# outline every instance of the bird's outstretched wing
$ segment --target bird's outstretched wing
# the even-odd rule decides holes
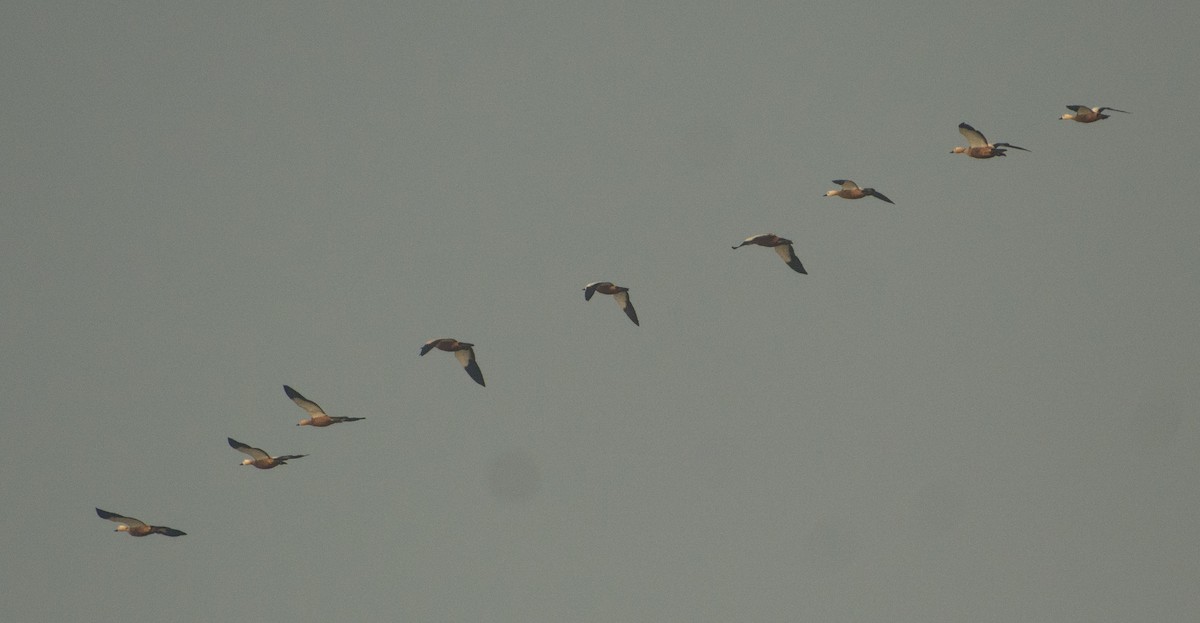
[[[428,341],[421,347],[419,355],[423,356],[429,352],[436,347],[441,342],[445,341],[445,338],[436,338]]]
[[[309,400],[288,385],[284,385],[285,395],[301,408],[310,414],[315,416],[326,415],[322,408],[314,402]]]
[[[970,147],[980,147],[988,144],[984,135],[965,122],[964,123],[960,123],[958,127],[960,132],[967,140]]]
[[[100,518],[109,520],[117,523],[126,525],[132,528],[143,527],[149,525],[137,519],[102,510],[103,509],[96,508],[96,513]]]
[[[894,202],[884,195],[873,189],[871,189],[870,193],[871,195],[880,199],[890,204],[894,204]]]
[[[466,349],[455,351],[455,356],[462,365],[470,377],[476,382],[482,386],[486,386],[480,369],[475,359],[473,348],[466,348]]]
[[[237,441],[231,438],[226,438],[230,447],[246,454],[256,460],[266,459],[270,458],[269,454],[262,450]]]
[[[796,255],[791,244],[783,244],[775,247],[775,250],[788,266],[797,272],[803,274],[807,274],[807,272]]]
[[[628,291],[622,291],[615,294],[614,298],[625,313],[634,324],[640,326],[640,324],[635,310],[631,302]]]

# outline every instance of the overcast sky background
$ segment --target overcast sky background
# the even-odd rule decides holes
[[[1200,5],[1194,2],[839,2],[194,3],[9,3],[0,26],[0,311],[2,613],[6,621],[962,622],[1088,623],[1198,620],[1200,427],[1200,209],[1195,199]],[[988,136],[1033,150],[983,162],[951,154],[964,120]],[[488,387],[475,386],[449,353],[416,354],[434,336],[473,341]],[[187,537],[131,539],[94,515],[93,506],[188,531]],[[335,414],[368,419],[324,429],[296,428],[303,413],[283,395],[285,382]],[[728,247],[765,231],[791,238],[810,275],[792,273],[770,249]],[[226,436],[281,454],[310,454],[271,472],[242,467]],[[581,287],[599,279],[628,286],[643,324],[635,328],[606,295],[584,303]],[[898,204],[821,197],[836,177],[875,187]],[[1057,120],[1069,103],[1130,110],[1091,126]]]

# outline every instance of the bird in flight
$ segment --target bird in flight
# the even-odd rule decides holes
[[[100,518],[119,523],[115,531],[120,532],[125,532],[135,537],[141,537],[153,534],[161,534],[170,537],[184,536],[186,533],[170,527],[149,525],[137,519],[120,515],[97,508],[95,508],[97,514]]]
[[[470,377],[481,386],[486,386],[480,369],[476,361],[473,344],[462,342],[449,338],[435,338],[426,342],[420,349],[420,357],[435,349],[454,353],[456,358],[464,368]]]
[[[828,197],[836,196],[847,199],[860,199],[869,196],[873,196],[894,206],[894,202],[873,188],[860,188],[856,183],[851,180],[839,179],[832,182],[841,186],[841,190],[833,189],[826,191],[825,196]]]
[[[959,123],[959,131],[968,141],[968,147],[956,146],[950,153],[957,154],[964,153],[970,157],[980,159],[1006,156],[1006,148],[1016,149],[1026,151],[1032,151],[1009,143],[989,143],[982,133],[965,123]]]
[[[1090,123],[1101,120],[1108,119],[1111,115],[1102,114],[1106,111],[1111,111],[1132,114],[1126,111],[1109,107],[1096,107],[1090,108],[1086,106],[1078,105],[1069,105],[1066,107],[1074,112],[1064,114],[1059,118],[1062,120],[1072,120],[1082,123]]]
[[[320,406],[306,398],[288,385],[283,385],[285,394],[297,405],[308,413],[310,417],[299,421],[298,426],[326,427],[336,423],[357,421],[365,419],[361,417],[328,416]]]
[[[785,239],[773,234],[762,234],[747,238],[740,244],[731,248],[736,249],[746,245],[755,245],[767,247],[773,247],[777,253],[787,265],[797,272],[803,274],[807,274],[807,272],[795,253],[792,241]]]
[[[226,438],[230,447],[251,457],[252,458],[242,460],[241,465],[251,465],[259,469],[271,469],[280,465],[285,465],[287,461],[292,459],[301,458],[308,455],[288,455],[273,457],[263,450],[237,441],[231,438]]]
[[[589,301],[595,293],[611,295],[625,313],[634,324],[640,326],[636,312],[629,297],[629,289],[625,287],[621,287],[609,282],[594,282],[586,285],[583,290],[585,295],[585,301]]]

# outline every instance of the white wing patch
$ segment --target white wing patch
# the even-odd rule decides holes
[[[969,126],[964,126],[966,125],[958,127],[960,132],[967,140],[970,147],[977,147],[985,146],[988,144],[983,134]]]

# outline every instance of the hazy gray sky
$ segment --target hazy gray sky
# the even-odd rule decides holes
[[[9,3],[0,26],[0,261],[0,390],[7,413],[0,448],[3,615],[6,621],[288,621],[1086,623],[1198,620],[1200,406],[1200,216],[1195,191],[1200,3],[759,2],[229,3]],[[1032,149],[985,162],[949,154],[964,120],[989,136]],[[434,336],[473,341],[488,387],[476,387],[448,353],[416,354]],[[187,537],[131,539],[94,515],[93,506],[188,531]],[[303,415],[282,393],[286,382],[334,414],[368,419],[320,430],[294,426]],[[769,249],[728,247],[764,231],[791,238],[810,275],[795,275]],[[310,454],[272,472],[241,467],[227,436],[280,454]],[[634,327],[607,296],[584,303],[581,287],[599,279],[629,286],[642,323]],[[1132,112],[1090,126],[1058,120],[1067,104],[1108,105]],[[898,204],[821,197],[837,177],[877,188]]]

